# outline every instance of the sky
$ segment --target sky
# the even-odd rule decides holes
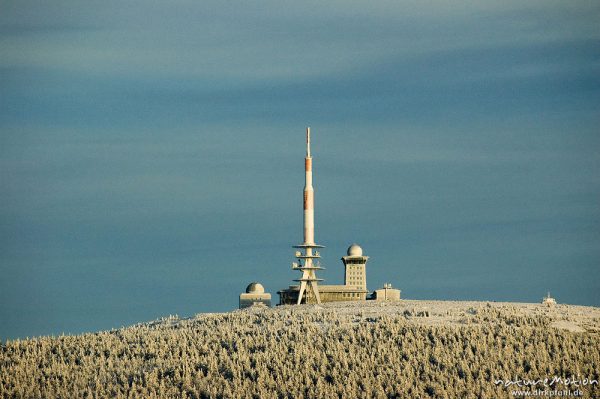
[[[403,298],[536,302],[549,290],[559,303],[600,306],[600,8],[598,1],[426,1],[330,2],[112,1],[5,1],[0,1],[0,339],[105,330],[176,314],[182,317],[237,309],[238,296],[252,280],[261,282],[277,303],[277,291],[300,277],[291,268],[295,245],[302,240],[302,200],[305,127],[311,126],[315,195],[315,237],[324,246],[321,276],[329,284],[342,284],[343,268],[340,259],[350,244],[357,241],[369,257],[366,282],[371,291],[387,282],[402,290]]]

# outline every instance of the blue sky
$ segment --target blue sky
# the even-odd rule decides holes
[[[176,313],[182,316],[236,308],[238,295],[250,281],[259,280],[273,295],[298,277],[290,268],[294,245],[301,240],[304,128],[312,126],[316,200],[316,239],[328,247],[322,251],[326,283],[342,282],[341,257],[349,244],[359,242],[369,256],[368,283],[370,290],[390,281],[408,298],[459,299],[535,302],[549,289],[559,302],[600,306],[600,132],[600,6],[595,1],[409,2],[236,2],[148,1],[56,2],[3,1],[0,10],[0,338],[107,329]]]

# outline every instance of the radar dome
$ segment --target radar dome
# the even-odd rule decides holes
[[[264,292],[264,288],[260,283],[256,282],[253,282],[249,284],[246,289],[246,293],[259,294],[263,294]]]
[[[348,256],[363,256],[363,251],[361,247],[357,244],[355,243],[348,248],[347,253]]]

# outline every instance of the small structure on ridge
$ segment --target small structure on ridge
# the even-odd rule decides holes
[[[270,307],[271,305],[271,293],[265,293],[264,287],[260,283],[256,282],[251,282],[247,287],[245,293],[240,294],[239,301],[239,308],[241,309],[256,305],[264,305]]]
[[[557,303],[555,299],[550,296],[550,291],[549,293],[548,291],[547,296],[543,297],[542,300],[541,304],[546,306],[551,307],[555,306]]]
[[[382,288],[375,290],[371,298],[372,300],[381,301],[399,301],[401,298],[401,290],[393,288],[391,283],[385,283]]]

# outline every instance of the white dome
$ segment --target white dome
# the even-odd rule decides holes
[[[363,256],[363,251],[361,247],[357,244],[355,243],[348,248],[347,253],[348,256]]]
[[[260,283],[256,282],[253,282],[249,284],[246,289],[246,293],[259,294],[263,294],[264,292],[264,288]]]

